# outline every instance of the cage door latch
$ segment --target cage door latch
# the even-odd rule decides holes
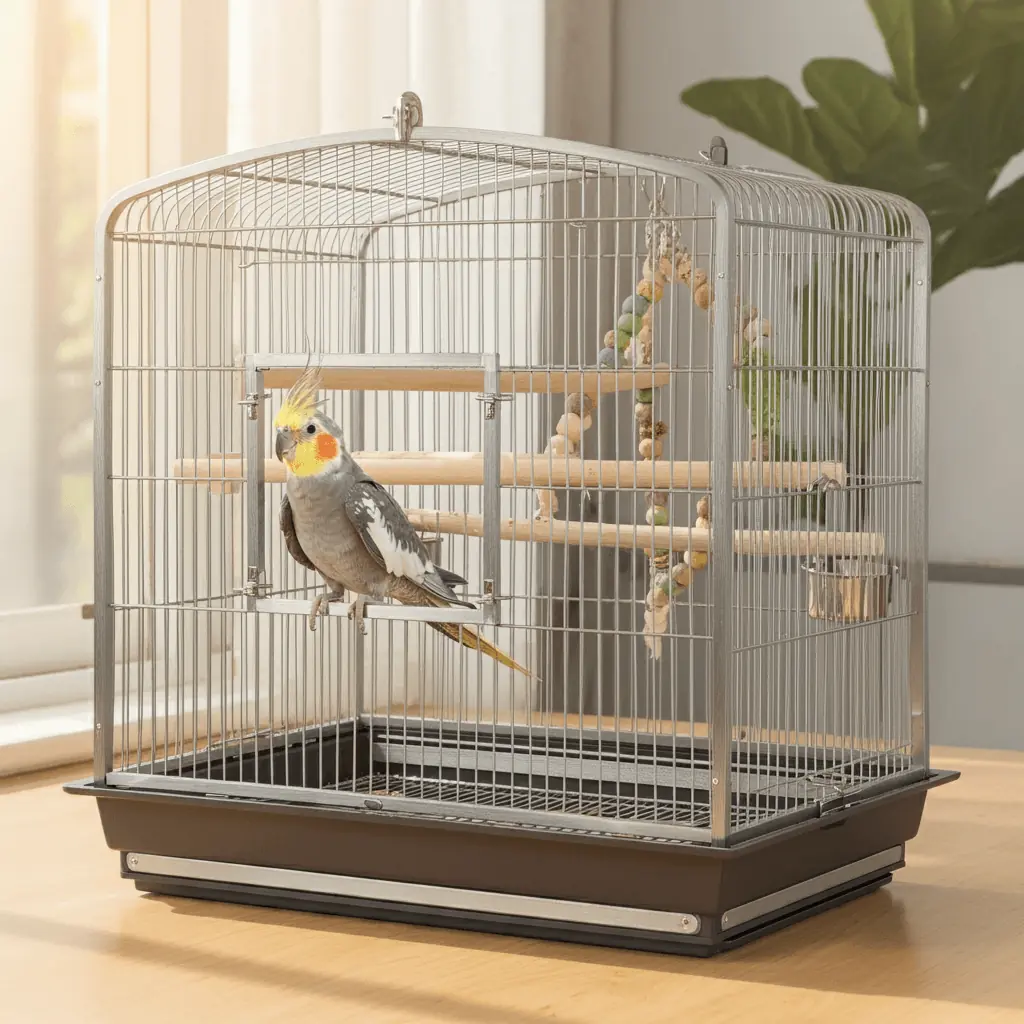
[[[483,403],[484,420],[491,420],[495,419],[497,412],[497,403],[511,401],[512,396],[508,394],[498,393],[486,393],[476,396],[477,400]]]
[[[251,598],[259,598],[263,596],[268,589],[268,587],[264,579],[264,572],[258,567],[254,565],[247,566],[246,580],[242,587],[240,592],[243,596]]]
[[[255,420],[259,418],[259,414],[261,403],[270,397],[270,392],[265,392],[261,394],[253,393],[247,393],[244,399],[239,400],[237,404],[245,408],[247,418],[251,420]]]

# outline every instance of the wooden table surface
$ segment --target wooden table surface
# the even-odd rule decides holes
[[[930,794],[921,833],[908,848],[908,865],[889,888],[710,961],[146,896],[118,877],[116,855],[104,845],[94,801],[61,793],[60,781],[89,775],[88,767],[5,780],[0,789],[0,1022],[35,1024],[260,1022],[454,1022],[470,1024],[539,1024],[543,1022],[817,1022],[1024,1022],[1024,754],[938,750],[935,764],[962,769],[963,778]]]

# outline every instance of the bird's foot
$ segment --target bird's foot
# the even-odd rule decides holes
[[[354,623],[357,629],[362,635],[366,635],[365,616],[366,596],[361,594],[356,597],[351,606],[349,613],[349,617]]]
[[[344,592],[328,592],[320,595],[314,600],[312,608],[308,617],[308,626],[310,631],[315,631],[317,627],[317,621],[319,617],[326,617],[329,613],[329,608],[330,604],[336,601],[342,600],[345,596]]]

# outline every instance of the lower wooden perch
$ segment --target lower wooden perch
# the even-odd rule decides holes
[[[633,547],[673,550],[709,551],[711,530],[695,528],[608,523],[579,523],[560,520],[500,519],[501,539],[586,546]],[[806,531],[758,531],[744,530],[733,533],[733,550],[738,554],[758,557],[779,556],[812,557],[881,557],[885,550],[884,539],[880,534],[844,532]],[[419,509],[406,509],[405,513],[415,528],[439,533],[479,537],[484,537],[484,517],[479,515]]]
[[[709,489],[712,469],[709,462],[667,461],[625,461],[567,458],[561,455],[507,454],[501,455],[501,485],[511,486],[611,488]],[[368,475],[385,485],[484,485],[484,463],[482,454],[469,452],[356,452],[352,455]],[[773,463],[734,463],[733,478],[735,487],[805,490],[821,476],[845,486],[846,470],[842,463],[793,462]],[[240,456],[227,455],[201,459],[175,460],[172,475],[188,482],[244,480],[244,465]],[[285,481],[285,467],[277,460],[269,459],[264,462],[264,478],[269,484]]]

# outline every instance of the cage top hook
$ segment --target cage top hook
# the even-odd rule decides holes
[[[393,125],[396,140],[403,142],[408,142],[411,136],[412,130],[423,125],[423,108],[421,99],[417,94],[411,91],[405,91],[398,98],[390,116]]]
[[[728,149],[725,140],[720,136],[713,136],[708,150],[699,150],[699,156],[706,161],[721,166],[727,165],[728,161]]]

